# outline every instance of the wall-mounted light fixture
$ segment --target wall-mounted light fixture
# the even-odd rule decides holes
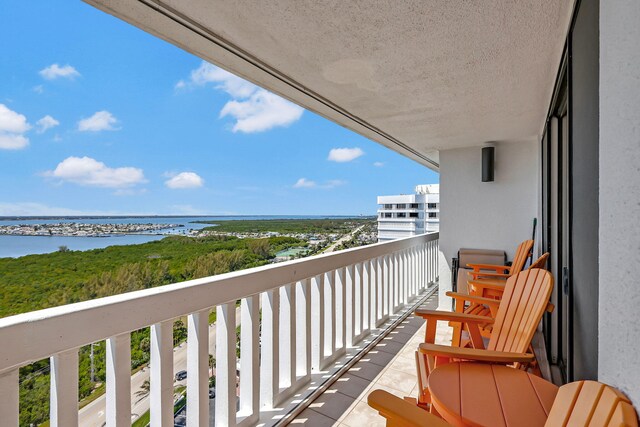
[[[494,161],[495,153],[495,147],[492,146],[482,147],[482,182],[494,182],[494,167],[495,159]]]

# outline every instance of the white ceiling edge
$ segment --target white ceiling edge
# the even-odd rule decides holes
[[[184,50],[247,80],[338,124],[405,156],[434,171],[439,172],[439,151],[432,150],[425,153],[420,153],[370,124],[336,105],[265,64],[215,35],[185,20],[180,16],[150,0],[82,0],[107,13],[125,21]]]

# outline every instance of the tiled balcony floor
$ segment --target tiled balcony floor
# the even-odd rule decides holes
[[[383,389],[400,397],[410,396],[415,397],[417,384],[414,351],[423,340],[425,331],[425,321],[412,315],[407,318],[334,383],[306,409],[290,423],[291,425],[320,426],[372,427],[385,425],[383,418],[366,403],[367,395],[375,389]],[[450,343],[451,331],[445,322],[439,322],[436,343]],[[438,304],[438,297],[437,293],[427,299],[424,305],[436,310]]]

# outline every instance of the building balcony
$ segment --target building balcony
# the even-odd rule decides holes
[[[0,417],[6,425],[18,425],[19,367],[50,357],[51,366],[50,405],[51,425],[130,425],[143,411],[132,386],[130,342],[130,331],[151,327],[150,366],[145,370],[150,382],[150,392],[147,401],[152,425],[174,425],[174,375],[179,369],[179,350],[173,346],[172,321],[181,317],[189,319],[186,346],[187,395],[186,420],[188,425],[270,425],[292,420],[345,373],[364,365],[363,356],[371,357],[381,348],[399,347],[386,343],[414,322],[405,323],[412,310],[436,291],[438,278],[438,233],[434,233],[235,272],[28,313],[0,319],[0,340],[11,345],[4,348],[0,362]],[[106,339],[106,395],[101,401],[78,410],[78,348]],[[209,354],[215,357],[215,399],[209,399]],[[208,324],[212,309],[217,317],[214,327]]]

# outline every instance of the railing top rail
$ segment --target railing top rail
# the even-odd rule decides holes
[[[407,249],[426,242],[438,240],[438,232],[432,233],[294,260],[132,292],[21,314],[0,319],[0,340],[3,344],[0,354],[0,373],[47,357],[60,352],[191,313],[243,298],[344,267]]]

